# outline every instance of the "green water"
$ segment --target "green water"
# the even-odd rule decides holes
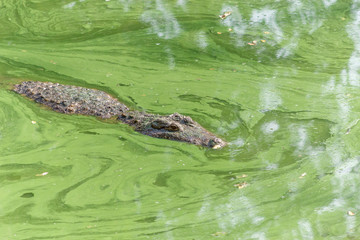
[[[99,0],[0,0],[0,239],[267,239],[360,239],[360,148],[359,144],[360,124],[360,0],[231,1]],[[12,85],[22,80],[50,81],[95,88],[109,92],[134,109],[161,114],[181,113],[189,116],[230,143],[226,148],[219,150],[206,149],[184,143],[152,138],[136,133],[126,125],[103,122],[93,117],[65,115],[50,111],[10,91]],[[231,10],[231,15],[222,20],[219,15]]]

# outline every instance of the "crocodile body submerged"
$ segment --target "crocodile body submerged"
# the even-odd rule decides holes
[[[189,117],[176,113],[166,116],[145,113],[131,110],[125,105],[105,92],[99,90],[48,82],[26,81],[19,84],[15,85],[14,91],[31,99],[39,103],[47,106],[58,112],[68,114],[76,114],[97,116],[105,119],[115,117],[120,121],[133,127],[138,132],[153,137],[186,142],[193,144],[199,145],[216,149],[225,146],[226,142],[209,132],[196,122]]]

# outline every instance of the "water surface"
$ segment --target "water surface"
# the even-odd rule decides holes
[[[0,194],[0,239],[292,239],[356,239],[360,236],[358,216],[360,212],[360,159],[359,155],[360,113],[359,95],[360,79],[360,2],[356,0],[290,1],[190,1],[80,0],[76,1],[24,0],[2,0],[0,4]],[[230,143],[222,150],[207,149],[183,143],[148,137],[135,132],[125,124],[113,124],[91,117],[58,114],[49,110],[10,91],[12,85],[23,80],[49,81],[100,89],[109,92],[134,109],[161,114],[181,113],[189,116]],[[232,13],[223,19],[218,16],[227,12]]]

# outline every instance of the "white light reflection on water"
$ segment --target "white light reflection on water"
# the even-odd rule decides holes
[[[333,192],[340,195],[344,193],[342,192],[352,193],[356,194],[358,191],[358,187],[354,184],[353,183],[360,177],[356,177],[354,173],[359,171],[360,169],[359,159],[357,158],[355,159],[347,159],[340,164],[336,166],[335,165],[334,177],[332,181],[334,188]]]
[[[250,237],[250,239],[265,240],[267,239],[265,233],[263,232],[255,232],[257,233],[253,233]]]
[[[72,9],[76,4],[76,2],[71,2],[63,6],[63,8],[68,9]]]
[[[305,144],[307,143],[308,137],[307,130],[302,126],[301,126],[297,129],[298,135],[298,140],[296,146],[298,151],[299,150],[303,150],[306,145]]]
[[[261,109],[270,110],[274,110],[278,108],[282,103],[282,99],[279,95],[277,90],[276,87],[269,82],[262,87],[260,91],[260,102],[261,106],[260,107]]]
[[[248,26],[246,24],[243,20],[241,15],[237,7],[235,6],[228,5],[224,5],[221,10],[220,13],[221,14],[225,12],[231,12],[231,15],[222,21],[223,25],[224,25],[232,29],[231,35],[235,41],[235,45],[238,46],[243,46],[245,45],[243,40],[242,39],[242,38],[245,33]]]
[[[276,122],[278,121],[272,121],[270,122],[264,123],[261,128],[265,135],[266,134],[272,134],[278,130],[279,130],[279,126],[280,127],[278,123]]]
[[[360,10],[359,8],[355,8],[354,10],[353,8],[354,21],[350,22],[347,28],[349,37],[353,40],[354,44],[354,48],[355,48],[350,58],[348,63],[348,67],[347,72],[344,68],[344,73],[347,73],[347,79],[349,84],[353,86],[359,86],[360,84],[359,69],[360,71],[360,40],[359,42],[360,36]]]
[[[357,227],[356,218],[357,217],[351,216],[346,216],[345,223],[346,221],[346,230],[347,234],[351,236],[355,231]]]
[[[160,0],[156,0],[156,5],[155,10],[148,10],[143,13],[141,17],[142,21],[151,25],[150,34],[157,34],[159,38],[167,39],[171,39],[178,36],[181,31],[180,25],[172,13],[170,9],[166,7],[164,3]]]
[[[336,198],[332,200],[332,201],[329,205],[325,206],[322,207],[316,210],[317,213],[321,215],[322,214],[328,212],[333,212],[337,209],[343,208],[344,204],[345,206],[345,201],[343,199],[339,198]]]
[[[251,21],[253,25],[258,26],[264,23],[268,28],[269,31],[273,33],[277,42],[281,42],[283,38],[283,32],[279,26],[276,20],[277,12],[277,10],[265,8],[264,9],[258,10],[253,10],[252,12]]]
[[[209,201],[207,201],[207,200],[209,196],[207,195],[206,195],[202,198],[204,199],[200,208],[200,209],[197,214],[199,218],[203,217],[205,215],[209,212],[210,212],[211,208],[211,205]]]
[[[328,93],[332,94],[330,93],[334,92],[336,83],[336,78],[333,76],[332,75],[326,85],[324,85],[322,89],[323,89],[323,95]]]
[[[248,197],[244,196],[239,196],[239,192],[230,195],[228,202],[224,204],[215,206],[215,211],[217,216],[219,228],[223,231],[229,231],[240,226],[241,224],[248,223],[255,225],[259,225],[265,221],[265,218],[259,214],[254,205]],[[239,210],[239,208],[246,209],[246,214],[243,214],[243,211]]]
[[[302,239],[309,240],[314,239],[314,236],[311,224],[308,220],[304,219],[302,219],[298,221],[298,225],[299,229]]]
[[[167,229],[169,229],[173,227],[175,221],[170,218],[172,220],[166,220],[169,219],[164,212],[165,211],[160,210],[160,212],[159,210],[156,216],[157,219],[161,219],[163,221],[166,228]],[[172,231],[166,231],[165,233],[166,239],[174,239],[174,236]]]
[[[304,3],[299,0],[291,1],[293,0],[288,0],[289,4],[289,5],[288,9],[289,13],[293,14],[293,19],[294,23],[297,23],[299,19],[297,16],[298,15],[300,16],[301,24],[310,27],[309,34],[311,34],[315,32],[319,27],[321,27],[323,22],[321,18],[320,20],[316,11],[317,7],[312,2],[308,2]]]
[[[323,3],[326,8],[327,8],[336,3],[338,1],[336,0],[323,0]]]
[[[128,12],[130,9],[131,4],[132,6],[132,0],[119,0],[119,1],[123,6],[123,8],[124,12]]]
[[[350,37],[354,42],[355,48],[349,59],[347,68],[343,69],[339,74],[339,80],[336,76],[331,76],[327,83],[323,85],[323,96],[328,95],[335,99],[335,103],[332,107],[336,109],[339,120],[331,130],[332,134],[331,141],[326,142],[326,150],[324,146],[311,146],[311,139],[312,124],[307,125],[298,125],[290,127],[292,138],[292,143],[296,148],[294,154],[299,155],[306,155],[314,166],[317,174],[325,174],[323,162],[333,167],[333,178],[331,182],[334,199],[328,205],[320,206],[316,209],[317,214],[322,215],[329,212],[340,211],[355,206],[349,206],[351,202],[340,197],[345,193],[357,195],[359,188],[351,182],[358,182],[358,178],[354,173],[359,172],[359,159],[346,156],[346,144],[343,139],[346,127],[354,120],[353,118],[351,101],[353,98],[349,95],[349,91],[348,87],[360,85],[360,79],[359,75],[360,67],[360,10],[354,10],[354,21],[350,23],[347,29]],[[323,20],[320,18],[319,9],[315,4],[299,0],[290,2],[289,12],[293,14],[292,22],[300,25],[294,29],[290,38],[285,38],[281,27],[276,20],[277,12],[270,9],[253,10],[251,18],[255,27],[265,23],[275,34],[275,39],[277,43],[281,43],[283,47],[276,51],[276,58],[287,58],[296,52],[300,41],[301,28],[307,27],[307,33],[312,34],[320,28],[323,24]],[[232,11],[232,15],[222,21],[225,26],[234,28],[236,16],[240,16],[238,21],[239,30],[230,33],[237,36],[235,45],[240,46],[244,45],[242,38],[246,30],[251,25],[242,19],[237,7],[229,6],[222,7],[222,12],[228,11]],[[274,85],[267,83],[262,88],[259,95],[261,108],[271,110],[275,110],[282,105],[282,100]],[[315,239],[318,232],[325,231],[319,227],[309,218],[302,218],[298,220],[297,225],[293,231],[293,236],[297,239]],[[356,217],[343,215],[345,216],[339,220],[345,222],[346,226],[346,230],[348,234],[353,233],[356,225]],[[290,196],[290,200],[295,200],[298,196],[297,191],[299,187],[297,183],[290,183],[288,187],[294,194]],[[268,134],[274,133],[277,129],[268,122],[262,126],[263,133]],[[322,0],[325,9],[330,7],[336,3],[336,0]],[[259,238],[262,236],[261,233],[253,235]]]
[[[238,138],[230,143],[232,144],[230,145],[234,145],[235,151],[243,146],[244,146],[245,142],[243,138],[240,137]],[[0,136],[1,138],[1,134]]]
[[[176,65],[174,56],[170,48],[168,47],[166,47],[165,50],[166,54],[167,52],[168,62],[168,66],[170,70],[173,70],[174,69]]]
[[[331,180],[333,199],[330,203],[315,210],[319,216],[326,216],[335,212],[344,212],[343,218],[339,218],[339,222],[345,223],[347,237],[353,235],[357,222],[356,216],[345,215],[346,210],[353,209],[360,207],[352,204],[359,200],[358,192],[359,188],[356,184],[359,180],[358,172],[360,171],[360,161],[359,156],[350,157],[348,151],[347,143],[345,138],[346,134],[346,129],[357,124],[358,120],[353,118],[357,115],[353,114],[352,98],[349,92],[352,86],[360,86],[359,72],[360,68],[360,43],[359,39],[360,23],[360,8],[355,4],[359,1],[354,1],[353,9],[353,21],[348,24],[347,31],[350,38],[354,43],[354,49],[348,61],[348,66],[339,72],[339,79],[333,76],[331,76],[327,83],[323,87],[323,95],[335,95],[338,112],[336,116],[338,122],[332,129],[333,136],[331,141],[326,144],[326,153],[329,157],[329,163],[332,168],[333,176]],[[351,198],[347,198],[343,196],[354,196]],[[316,167],[319,173],[319,167]]]
[[[280,14],[284,14],[283,10],[272,9],[268,7],[253,10],[249,19],[243,19],[243,18],[237,6],[229,5],[223,5],[220,14],[227,12],[231,12],[231,15],[221,21],[223,25],[232,29],[230,35],[235,42],[234,45],[238,47],[244,47],[246,43],[244,42],[243,37],[248,29],[256,30],[260,33],[267,32],[271,33],[273,40],[267,41],[267,44],[273,46],[277,44],[282,44],[281,48],[277,50],[276,55],[277,58],[286,58],[292,55],[298,47],[300,35],[300,29],[306,26],[310,35],[322,26],[323,20],[318,15],[317,9],[314,4],[308,2],[305,4],[299,0],[295,1],[289,1],[288,13],[294,16],[291,19],[295,27],[291,36],[285,38],[284,32],[281,26],[282,22],[278,22]],[[266,45],[257,46],[258,54],[264,51]],[[283,41],[288,42],[283,45]]]
[[[186,8],[187,0],[177,0],[177,5],[181,7],[185,12],[186,10]]]
[[[295,32],[288,44],[278,50],[277,49],[276,57],[279,58],[286,58],[290,56],[294,53],[298,46],[299,36],[298,32]]]
[[[208,45],[206,34],[204,31],[200,31],[197,35],[196,40],[197,46],[202,49],[205,49]]]
[[[288,9],[289,13],[293,13],[303,8],[303,2],[302,4],[301,0],[288,0],[289,5]]]

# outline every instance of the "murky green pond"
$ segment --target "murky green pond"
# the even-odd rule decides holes
[[[360,239],[360,144],[360,0],[201,1],[181,0],[174,1],[156,0],[0,0],[0,239],[276,239]],[[136,133],[128,125],[107,123],[93,117],[58,114],[12,92],[10,86],[23,80],[49,81],[101,89],[117,97],[131,108],[164,115],[178,112],[189,116],[230,143],[222,150],[207,149],[184,143],[152,138]]]

